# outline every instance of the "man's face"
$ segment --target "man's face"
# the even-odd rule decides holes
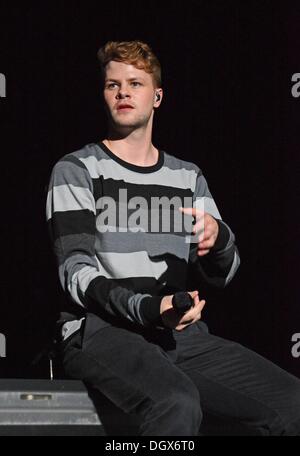
[[[153,107],[159,106],[160,102],[156,101],[156,93],[162,94],[162,89],[155,89],[152,77],[152,75],[144,71],[133,66],[133,65],[115,61],[111,61],[107,64],[104,85],[104,98],[109,115],[114,126],[120,129],[129,128],[138,128],[146,125],[153,114]]]

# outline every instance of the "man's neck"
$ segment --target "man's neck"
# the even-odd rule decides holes
[[[158,151],[153,145],[150,138],[145,138],[145,136],[135,136],[131,135],[124,137],[119,137],[113,134],[109,134],[107,139],[103,140],[103,143],[117,156],[123,160],[132,164],[139,166],[151,166],[156,164],[158,160]]]

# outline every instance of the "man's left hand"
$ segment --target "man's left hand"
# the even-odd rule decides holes
[[[195,208],[184,208],[182,207],[178,209],[185,214],[193,216],[195,219],[195,223],[193,227],[192,234],[198,236],[198,245],[197,256],[203,256],[209,253],[210,250],[214,245],[218,236],[219,230],[218,224],[214,218],[209,214],[204,212],[199,209]]]

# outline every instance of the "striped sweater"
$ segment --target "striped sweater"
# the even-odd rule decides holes
[[[222,289],[233,277],[240,263],[234,235],[229,227],[223,222],[210,192],[205,178],[196,164],[182,160],[161,150],[156,164],[152,166],[137,166],[120,159],[101,142],[89,144],[77,151],[69,154],[60,159],[52,171],[47,200],[47,219],[58,265],[60,282],[74,304],[74,319],[96,309],[100,314],[146,326],[157,324],[162,296],[186,289],[188,265],[194,267],[199,277],[199,290],[203,282]],[[178,210],[178,206],[189,207],[193,206],[203,209],[214,217],[219,225],[219,234],[214,246],[205,257],[197,257],[197,244],[191,235],[192,217],[184,215]],[[176,217],[181,213],[181,219]]]

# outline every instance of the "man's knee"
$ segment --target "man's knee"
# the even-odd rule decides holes
[[[141,429],[141,435],[188,435],[192,436],[198,434],[202,419],[202,414],[199,394],[195,386],[192,383],[183,388],[172,386],[169,391],[157,398],[148,409],[144,416],[144,420]]]
[[[200,427],[203,415],[202,412],[199,393],[195,386],[189,389],[175,392],[173,392],[170,397],[170,404],[173,408],[176,414],[181,417],[182,421],[187,420],[193,420],[196,426]]]
[[[282,430],[281,435],[296,436],[300,436],[300,381],[295,389],[291,389],[289,393],[289,397],[287,398],[284,410],[281,415],[282,415]]]
[[[275,401],[267,406],[261,406],[261,413],[257,420],[261,429],[261,433],[264,434],[274,436],[293,436],[300,435],[300,391],[291,390],[288,395],[285,390],[285,397],[284,404],[282,399],[280,405]]]
[[[177,423],[181,423],[182,429],[189,428],[196,434],[200,427],[203,416],[200,401],[199,393],[195,386],[191,383],[188,387],[180,389],[181,388],[174,389],[169,392],[164,401],[165,413],[170,416],[172,420],[176,421]]]

